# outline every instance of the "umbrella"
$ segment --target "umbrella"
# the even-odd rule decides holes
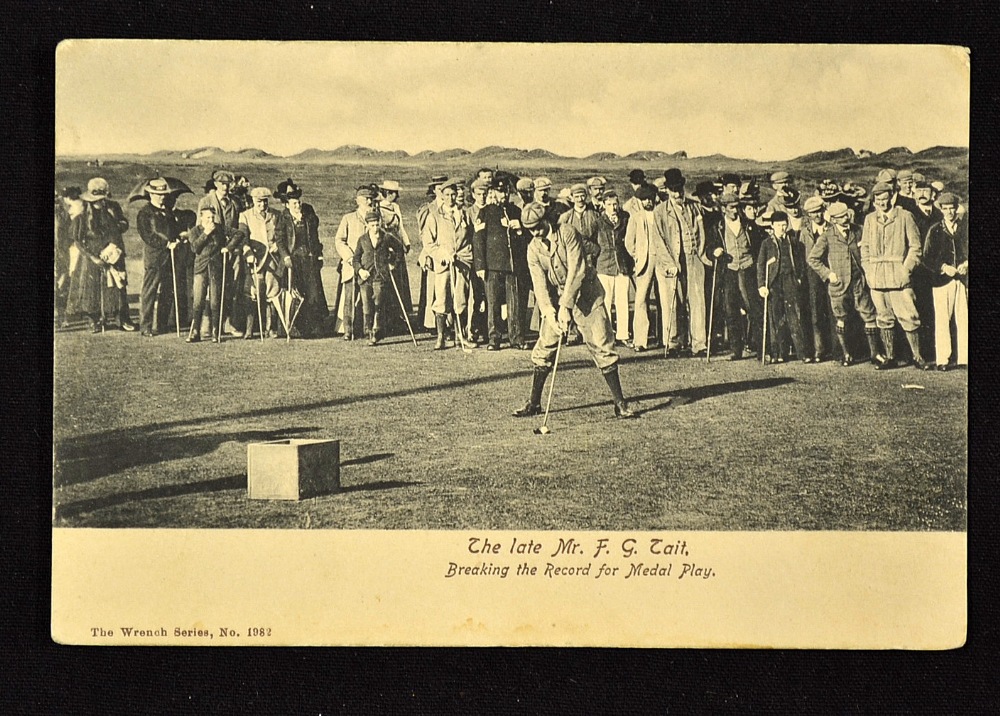
[[[183,181],[173,177],[163,177],[166,181],[171,193],[178,196],[185,193],[194,193]],[[132,189],[129,194],[128,202],[139,200],[148,200],[148,196],[145,191],[145,186],[154,176],[143,180]]]

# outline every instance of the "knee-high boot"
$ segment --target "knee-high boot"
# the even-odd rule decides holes
[[[437,340],[434,347],[434,350],[440,350],[445,349],[445,335],[447,327],[447,315],[435,313],[435,324],[437,332]]]
[[[880,370],[890,368],[895,365],[894,334],[894,328],[881,329],[881,334],[882,340],[885,350],[885,355],[883,360],[879,361],[873,358],[876,369]]]
[[[853,357],[848,349],[846,337],[846,326],[836,325],[835,330],[836,337],[842,351],[841,362],[841,366],[850,366],[853,361]],[[869,331],[874,331],[874,329],[865,329],[869,339],[869,346],[873,347],[873,335],[869,334]],[[877,354],[877,346],[872,348],[873,354]]]
[[[620,419],[628,419],[637,417],[635,413],[630,410],[624,398],[617,363],[609,368],[602,371],[613,398],[616,417]]]
[[[930,370],[930,365],[924,360],[920,351],[919,340],[919,330],[912,331],[904,331],[914,359],[914,366],[921,370]]]
[[[548,366],[535,366],[533,370],[531,393],[528,401],[525,406],[513,412],[513,416],[518,417],[527,417],[540,414],[542,412],[541,405],[541,398],[546,380],[551,370]]]

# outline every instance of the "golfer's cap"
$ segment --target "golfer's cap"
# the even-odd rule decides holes
[[[949,205],[954,206],[958,206],[960,202],[959,198],[956,194],[949,192],[944,192],[938,199],[937,204],[940,206]]]
[[[770,179],[771,183],[789,182],[789,174],[784,171],[779,171],[771,174]]]
[[[872,195],[874,196],[887,193],[892,193],[893,187],[889,183],[883,182],[877,182],[872,191]]]
[[[488,190],[490,186],[490,182],[483,178],[478,178],[471,183],[471,188],[474,192],[477,191],[484,191]]]
[[[547,177],[542,176],[535,179],[534,182],[534,189],[537,190],[551,188],[552,184],[551,180]]]
[[[545,208],[538,203],[532,202],[526,206],[522,212],[521,219],[521,223],[524,228],[529,230],[540,226],[545,220]]]
[[[895,171],[887,168],[888,169],[883,169],[877,174],[876,179],[876,183],[890,183],[896,180],[897,176]]]
[[[607,183],[605,177],[595,176],[589,178],[585,184],[589,187],[604,187]]]
[[[379,214],[374,210],[366,212],[364,219],[366,223],[378,222],[380,219]]]
[[[812,196],[804,201],[804,211],[808,213],[824,209],[826,203],[818,196]]]
[[[910,169],[905,169],[905,168],[898,171],[896,179],[900,181],[904,179],[909,179],[914,177],[914,172]]]
[[[212,177],[213,181],[220,183],[231,184],[235,182],[235,177],[231,172],[224,170],[218,170],[213,173]]]
[[[251,189],[249,193],[252,199],[269,199],[272,194],[271,190],[265,187],[256,187]]]
[[[847,205],[842,202],[833,202],[828,209],[827,214],[828,212],[829,217],[834,218],[848,214],[849,210]]]
[[[582,194],[587,197],[588,193],[587,185],[581,183],[577,183],[572,185],[569,190],[570,195]]]
[[[524,192],[533,191],[535,187],[533,180],[529,178],[522,178],[517,180],[516,185],[516,190],[519,192]]]
[[[735,193],[734,195],[731,191],[723,194],[720,198],[719,203],[724,206],[735,205],[739,205],[739,199]]]

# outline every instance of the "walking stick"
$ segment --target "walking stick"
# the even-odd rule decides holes
[[[100,301],[101,319],[101,334],[105,333],[105,324],[106,320],[105,313],[105,299],[104,295],[108,278],[107,270],[102,265],[101,270]]]
[[[712,291],[710,306],[710,311],[708,329],[708,336],[706,356],[706,362],[710,362],[711,350],[713,335],[714,302],[716,294],[716,283],[717,279],[719,262],[716,260],[713,272]]]
[[[256,302],[259,322],[258,326],[261,342],[264,342],[264,334],[265,330],[263,318],[262,301],[260,278],[255,261],[252,265],[252,269],[254,277],[256,294]]]
[[[676,287],[679,276],[673,277],[674,285],[670,293],[669,305],[664,307],[667,312],[667,321],[666,332],[663,338],[664,346],[664,358],[668,357],[669,347],[669,343],[672,333],[674,313],[676,301]]]
[[[455,328],[459,343],[463,354],[471,353],[471,349],[467,347],[464,336],[459,315],[456,308],[455,297],[456,271],[454,262],[451,263],[449,276],[451,287],[451,296],[452,310],[455,322]]]
[[[176,266],[175,257],[175,248],[170,248],[171,265],[172,273],[173,294],[175,309],[175,324],[177,336],[179,339],[181,336],[180,324],[179,317],[179,304],[177,286]]]
[[[222,279],[221,288],[218,305],[219,309],[218,312],[218,332],[217,337],[220,345],[223,339],[223,313],[225,284],[225,280],[227,265],[227,255],[223,253],[222,257],[223,261],[222,270]],[[193,322],[192,324],[192,331],[193,329]]]
[[[417,346],[417,342],[406,311],[403,307],[401,295],[394,277],[391,267],[389,268],[389,274],[400,308],[413,342],[414,346]]]
[[[778,260],[776,257],[771,257],[767,262],[765,266],[765,287],[768,287],[768,293],[764,298],[763,338],[762,341],[761,364],[765,365],[768,325],[768,315],[767,311],[769,294],[769,273],[770,265]]]
[[[293,285],[293,269],[289,265],[288,270],[287,297],[287,302],[285,308],[285,313],[283,317],[283,322],[285,326],[286,334],[286,343],[290,343],[291,337],[291,307],[294,302]]]

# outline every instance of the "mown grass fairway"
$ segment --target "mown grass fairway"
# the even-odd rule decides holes
[[[834,363],[764,367],[753,361],[663,360],[658,353],[623,354],[622,379],[643,416],[637,421],[615,421],[605,384],[582,345],[563,349],[547,437],[532,434],[540,419],[514,419],[508,413],[523,402],[530,379],[526,352],[432,352],[432,340],[424,334],[417,349],[403,335],[375,348],[334,338],[304,341],[232,341],[189,345],[169,334],[146,340],[120,332],[99,336],[74,330],[55,335],[55,525],[101,527],[177,527],[585,529],[843,529],[948,530],[965,528],[966,440],[966,372],[920,373],[909,367],[879,374],[864,364],[845,369]],[[342,492],[296,502],[252,501],[246,497],[246,444],[294,436],[340,438]],[[902,389],[903,383],[920,383],[926,390]]]

